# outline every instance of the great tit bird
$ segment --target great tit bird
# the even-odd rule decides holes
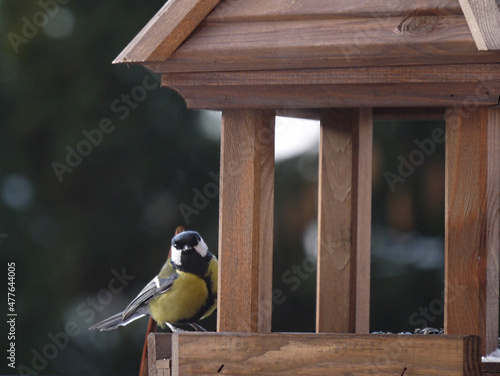
[[[88,329],[103,331],[112,330],[136,320],[146,315],[150,315],[161,328],[168,326],[173,332],[182,331],[174,326],[180,324],[188,324],[196,330],[205,330],[195,322],[210,316],[216,308],[217,298],[218,263],[216,257],[210,253],[206,244],[198,233],[194,231],[186,231],[178,234],[172,240],[171,255],[157,276],[145,286],[135,299],[126,307],[124,311],[94,325]]]

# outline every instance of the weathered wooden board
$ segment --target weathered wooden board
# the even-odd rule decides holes
[[[233,86],[178,86],[174,87],[184,98],[189,108],[210,109],[243,108],[269,108],[273,109],[292,108],[326,108],[349,107],[403,107],[456,106],[499,105],[498,85],[497,81],[486,85],[479,83],[435,83],[356,85],[279,85],[267,86],[263,85]]]
[[[222,119],[220,197],[219,234],[219,254],[218,331],[267,332],[271,331],[272,289],[273,218],[274,211],[274,129],[275,115],[274,111],[244,110],[223,110]]]
[[[445,108],[443,107],[430,107],[426,108],[418,107],[396,107],[394,108],[389,107],[385,108],[373,108],[373,117],[374,121],[399,120],[444,120]],[[277,110],[275,115],[279,116],[315,120],[320,120],[320,109],[297,109],[289,108],[287,109]]]
[[[500,3],[496,0],[459,0],[461,6],[469,26],[474,39],[479,50],[500,50]]]
[[[151,62],[146,65],[156,72],[183,72],[297,69],[367,66],[380,66],[476,63],[500,62],[500,52],[478,52],[465,18],[457,15],[431,16],[411,16],[377,19],[365,18],[325,20],[321,19],[261,22],[223,23],[202,23],[166,62]]]
[[[466,105],[480,103],[487,105],[497,105],[500,92],[500,64],[473,64],[463,65],[453,64],[448,65],[406,66],[389,67],[317,69],[277,71],[234,72],[171,73],[162,75],[162,85],[174,88],[182,94],[190,107],[211,108],[227,108],[236,106],[262,108],[313,108],[372,106],[444,106],[452,104]]]
[[[148,336],[147,340],[148,344],[148,376],[171,376],[172,343],[171,339],[172,339],[171,335],[152,332]]]
[[[373,117],[372,108],[353,109],[324,110],[321,114],[320,154],[319,159],[318,266],[316,324],[316,332],[352,333],[369,333],[371,225],[371,214]]]
[[[322,0],[271,0],[222,0],[219,4],[206,19],[207,22],[248,22],[296,19],[361,17],[374,18],[386,18],[405,15],[415,12],[422,14],[463,14],[457,0],[429,0],[425,1],[377,0],[359,0],[355,1],[335,0],[326,1]]]
[[[496,0],[459,0],[428,0],[423,2],[390,0],[391,1],[365,0],[353,2],[334,0],[327,2],[320,0],[277,1],[211,0],[169,0],[119,55],[113,63],[155,62],[149,66],[156,72],[181,71],[202,71],[299,68],[312,68],[352,66],[392,65],[396,62],[407,65],[413,64],[490,62],[499,61],[499,54],[477,54],[474,45],[481,49],[500,49],[500,12]]]
[[[382,84],[415,83],[479,83],[489,81],[498,81],[500,89],[500,63],[495,64],[463,64],[385,67],[372,67],[317,69],[269,71],[210,72],[192,73],[168,73],[162,75],[162,85],[167,86],[223,86],[246,85],[303,85],[348,84]]]
[[[370,375],[453,376],[479,376],[481,367],[479,354],[480,338],[472,336],[420,336],[386,335],[352,335],[280,333],[260,334],[225,333],[178,333],[172,334],[156,334],[155,343],[158,353],[167,353],[166,347],[171,349],[172,356],[171,364],[157,356],[157,375],[171,365],[172,375],[323,375]]]
[[[399,107],[393,108],[387,107],[389,108],[375,108],[373,111],[373,116],[375,121],[399,120],[444,120],[445,107]]]
[[[140,62],[152,60],[163,61],[167,59],[181,44],[219,2],[221,0],[169,0],[120,54],[114,61],[114,63],[121,63]]]
[[[482,374],[480,375],[485,376],[500,376],[500,363],[484,362],[481,366]]]
[[[499,249],[500,151],[500,109],[479,107],[447,118],[446,129],[446,200],[445,221],[446,225],[445,238],[445,333],[450,334],[473,334],[483,337],[483,355],[492,352],[498,345],[499,301],[498,297],[499,285]]]

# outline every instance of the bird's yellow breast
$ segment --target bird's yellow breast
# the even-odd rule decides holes
[[[187,320],[195,316],[208,298],[208,291],[205,281],[201,278],[193,274],[178,271],[179,276],[170,289],[161,295],[155,298],[150,302],[149,306],[153,319],[162,327],[168,322],[173,324]]]

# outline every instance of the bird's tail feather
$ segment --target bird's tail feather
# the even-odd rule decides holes
[[[89,330],[108,331],[113,330],[121,326],[124,326],[144,316],[144,313],[137,312],[123,321],[123,312],[114,315],[90,327]]]

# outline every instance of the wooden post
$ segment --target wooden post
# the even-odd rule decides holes
[[[361,333],[369,333],[369,325],[371,209],[372,175],[372,149],[373,113],[371,108],[358,109],[326,110],[321,113],[320,167],[319,180],[318,273],[316,332]]]
[[[500,183],[500,109],[480,108],[471,112],[465,112],[460,116],[448,116],[446,126],[446,214],[445,255],[445,334],[473,334],[483,338],[483,354],[489,353],[498,347],[499,303],[498,299],[499,283],[499,205]]]
[[[248,110],[223,110],[222,126],[221,157],[219,241],[218,331],[237,332],[271,332],[272,293],[272,267],[274,188],[274,133],[275,115],[273,111]]]

